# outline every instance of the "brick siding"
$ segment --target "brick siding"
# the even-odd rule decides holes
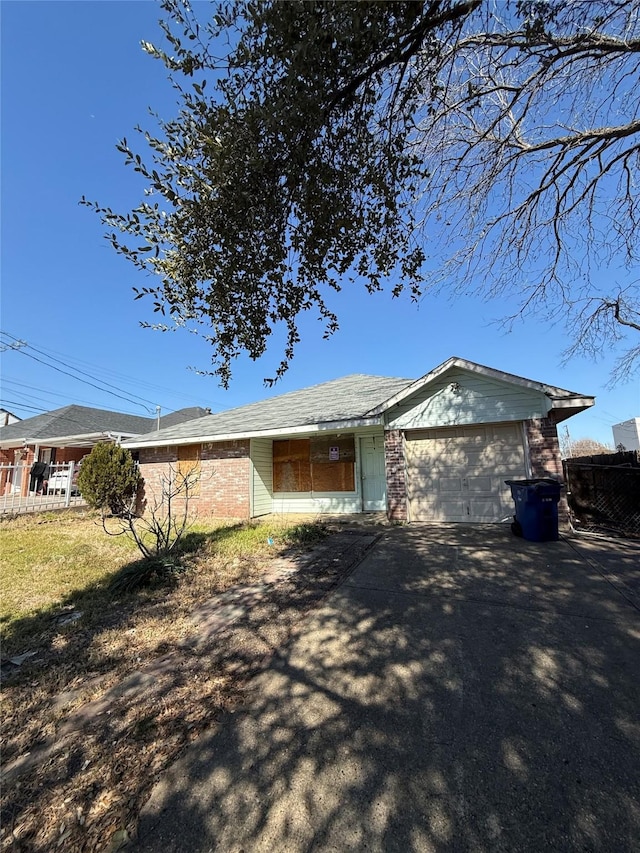
[[[399,521],[407,521],[407,496],[402,434],[400,430],[385,431],[385,465],[387,496],[387,514],[389,519]]]
[[[70,462],[70,461],[77,462],[91,452],[92,447],[68,447],[66,448],[54,448],[53,452],[55,456],[54,460],[55,464]],[[0,464],[14,464],[14,455],[17,448],[0,450]],[[21,460],[21,464],[26,464],[31,465],[34,460],[34,448],[29,446]],[[49,449],[48,447],[40,447],[40,452]]]
[[[525,421],[525,426],[527,437],[532,477],[537,478],[552,477],[562,480],[563,472],[556,425],[549,417]]]
[[[25,497],[28,494],[30,481],[29,473],[34,460],[34,450],[31,446],[27,448],[12,448],[0,450],[0,464],[4,466],[13,466],[17,464],[23,467],[23,472],[20,494]],[[0,472],[0,494],[8,494],[12,487],[9,481],[12,472],[7,467]]]
[[[250,475],[249,440],[236,440],[198,445],[200,460],[200,481],[191,501],[191,509],[201,517],[250,518]],[[175,447],[141,448],[139,452],[140,471],[144,481],[141,499],[149,504],[161,493],[161,479],[168,474],[170,464],[177,468],[178,462],[178,451]]]
[[[85,447],[81,448],[77,447],[69,447],[65,448],[55,448],[55,463],[78,462],[90,453],[92,449],[91,447]]]
[[[529,458],[532,478],[553,478],[563,483],[563,470],[556,423],[551,417],[524,421],[529,451]],[[559,523],[564,526],[568,523],[569,516],[565,490],[562,490],[558,510]]]

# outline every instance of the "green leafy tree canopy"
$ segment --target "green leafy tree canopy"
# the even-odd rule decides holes
[[[82,199],[99,212],[113,246],[141,270],[153,274],[155,283],[137,289],[137,297],[149,297],[161,318],[153,327],[166,330],[184,327],[203,334],[212,345],[214,372],[227,386],[234,358],[243,353],[260,358],[276,328],[285,325],[286,341],[276,378],[285,371],[299,341],[298,325],[301,312],[316,312],[328,337],[339,327],[331,293],[360,282],[371,292],[387,286],[395,296],[405,291],[416,301],[431,289],[496,297],[517,294],[521,300],[516,316],[533,310],[566,317],[570,335],[567,356],[580,352],[595,355],[640,329],[640,288],[626,273],[639,263],[640,0],[557,0],[495,3],[488,0],[445,0],[384,2],[239,0],[212,4],[211,18],[199,21],[183,0],[164,0],[161,25],[168,48],[144,42],[143,48],[166,66],[179,98],[179,113],[168,121],[157,116],[159,133],[139,128],[148,150],[144,158],[124,139],[118,149],[146,184],[145,198],[134,210],[123,214]],[[631,346],[617,367],[621,376],[640,361],[640,346]],[[594,286],[595,270],[617,268],[621,284],[610,276],[605,290]]]

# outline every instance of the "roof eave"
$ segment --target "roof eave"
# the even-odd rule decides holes
[[[7,449],[28,446],[52,447],[59,448],[76,446],[79,447],[90,447],[102,440],[119,440],[125,437],[134,437],[137,433],[123,432],[114,430],[55,437],[27,437],[19,439],[18,438],[0,442],[0,448]]]
[[[595,404],[595,397],[577,396],[571,397],[550,397],[551,405],[551,410],[554,411],[554,418],[556,423],[565,420],[591,407]]]
[[[311,434],[317,432],[330,432],[382,425],[382,420],[379,416],[371,418],[362,418],[325,422],[273,429],[222,433],[213,433],[175,438],[165,437],[136,440],[135,438],[123,443],[123,446],[132,449],[186,445],[258,438],[279,437],[291,435]]]

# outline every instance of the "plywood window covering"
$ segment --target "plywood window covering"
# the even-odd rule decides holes
[[[293,440],[273,441],[273,487],[275,492],[355,492],[355,441],[353,436],[338,436],[334,435]],[[331,452],[331,448],[337,448],[338,460],[330,458],[336,455],[336,451]]]
[[[297,439],[273,441],[273,488],[275,492],[311,492],[310,439]]]
[[[201,474],[201,464],[200,457],[201,447],[198,443],[193,445],[178,446],[177,451],[177,469],[179,474],[186,477],[191,474],[199,480],[196,483],[191,485],[190,493],[193,497],[199,495],[200,491],[200,486],[199,479]]]

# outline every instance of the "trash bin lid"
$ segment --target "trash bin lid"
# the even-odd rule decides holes
[[[539,489],[539,488],[551,486],[560,489],[564,488],[564,485],[558,481],[550,478],[533,478],[535,479],[512,480],[503,481],[508,485],[511,486],[535,488]]]

